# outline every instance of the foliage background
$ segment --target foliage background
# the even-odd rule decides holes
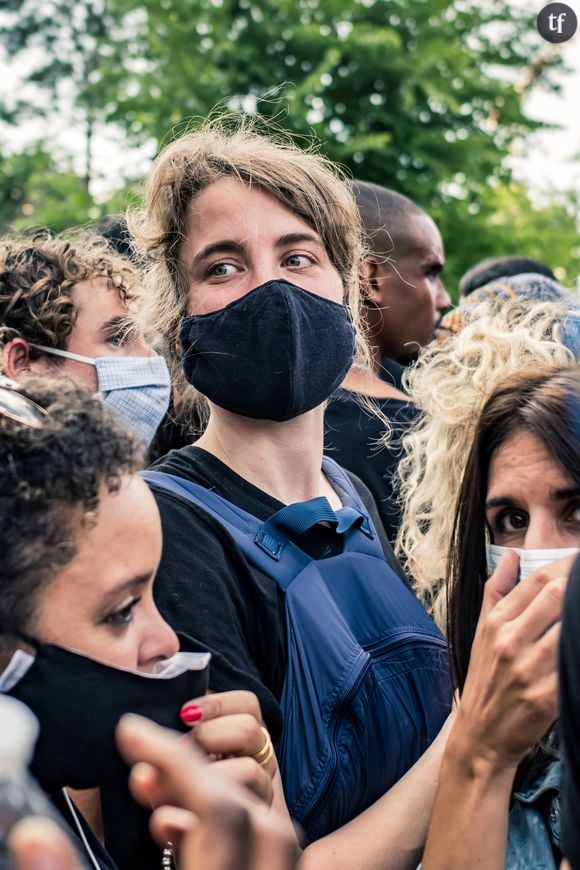
[[[38,143],[18,153],[0,145],[0,230],[46,225],[57,231],[118,211],[138,195],[135,149],[144,147],[150,154],[216,105],[264,114],[308,143],[315,137],[324,153],[343,164],[354,176],[395,188],[419,202],[439,222],[447,249],[446,281],[452,293],[462,272],[481,257],[517,253],[545,259],[570,286],[579,275],[578,193],[558,194],[539,205],[511,174],[508,157],[514,147],[525,147],[526,137],[540,126],[525,114],[525,96],[533,85],[557,90],[565,74],[557,51],[538,37],[533,11],[518,11],[501,0],[202,0],[4,0],[0,6],[0,46],[8,63],[22,58],[22,84],[1,107],[0,118],[14,127],[33,116],[40,123],[57,114],[70,119],[70,130],[82,135],[82,169],[78,169],[79,145],[67,152],[67,141],[51,142],[39,135]],[[126,169],[113,186],[97,184],[94,161],[100,135],[113,129],[127,155]]]

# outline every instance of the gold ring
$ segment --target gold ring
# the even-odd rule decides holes
[[[260,726],[265,738],[264,746],[256,753],[250,756],[255,759],[260,766],[266,767],[274,755],[274,748],[268,731],[264,726]]]

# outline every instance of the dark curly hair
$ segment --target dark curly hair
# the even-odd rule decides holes
[[[27,342],[64,350],[76,319],[76,308],[73,295],[74,284],[96,278],[106,278],[117,290],[122,300],[128,304],[134,297],[138,284],[138,271],[124,258],[114,252],[103,238],[88,235],[75,238],[52,237],[44,233],[33,236],[0,238],[0,348],[16,337],[24,338]],[[31,358],[36,359],[42,353],[31,348]],[[59,365],[63,361],[50,359],[52,364]]]
[[[66,379],[30,378],[22,383],[22,392],[49,412],[40,429],[32,428],[12,420],[0,413],[0,612],[0,635],[13,635],[22,632],[31,633],[38,594],[76,555],[76,532],[83,525],[94,521],[99,505],[99,489],[104,484],[109,492],[117,492],[123,477],[135,473],[142,464],[138,444],[131,433],[120,426],[113,412],[84,388]]]

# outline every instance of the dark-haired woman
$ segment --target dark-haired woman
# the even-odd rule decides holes
[[[560,863],[559,804],[561,770],[554,724],[557,714],[556,658],[563,596],[571,563],[580,546],[580,436],[578,428],[579,379],[576,366],[561,368],[548,367],[514,376],[497,387],[481,412],[458,499],[450,558],[448,628],[460,705],[443,760],[438,794],[423,863],[424,870],[467,868],[556,868]]]
[[[135,439],[116,422],[112,411],[82,388],[66,380],[29,380],[23,387],[2,378],[0,392],[0,690],[26,703],[40,720],[41,732],[31,770],[69,821],[93,866],[130,870],[160,867],[161,852],[147,834],[147,814],[134,804],[127,790],[127,772],[115,749],[114,730],[122,714],[137,711],[181,732],[196,721],[196,741],[208,752],[257,757],[263,765],[249,757],[216,762],[237,781],[252,783],[259,796],[271,800],[270,777],[276,773],[272,752],[264,753],[265,735],[257,700],[248,694],[199,696],[206,692],[198,655],[179,653],[178,637],[160,615],[153,600],[153,581],[161,553],[161,523],[153,496],[137,472],[142,460]]]

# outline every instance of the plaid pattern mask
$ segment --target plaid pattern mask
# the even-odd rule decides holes
[[[104,357],[93,358],[54,348],[31,344],[31,346],[46,353],[60,356],[96,366],[98,385],[97,395],[120,415],[129,426],[133,432],[142,438],[146,445],[150,444],[169,406],[171,387],[170,375],[165,361],[161,356],[141,357],[134,356]]]

